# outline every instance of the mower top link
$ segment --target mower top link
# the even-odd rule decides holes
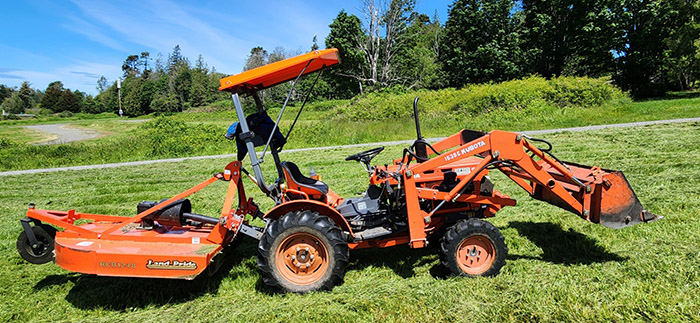
[[[221,261],[240,239],[246,236],[258,239],[258,264],[263,282],[281,291],[302,293],[317,290],[329,290],[343,281],[351,249],[407,244],[413,248],[423,248],[430,242],[437,243],[442,264],[454,274],[468,277],[497,275],[505,263],[507,248],[503,234],[485,218],[493,217],[503,206],[514,206],[517,201],[495,189],[488,175],[490,170],[499,170],[535,198],[562,208],[588,221],[616,229],[661,218],[644,209],[622,172],[561,161],[553,154],[550,142],[521,134],[495,130],[487,133],[465,129],[431,145],[421,137],[416,98],[413,105],[417,139],[388,165],[375,166],[370,163],[384,148],[379,147],[348,156],[346,160],[359,162],[368,174],[368,189],[360,196],[344,198],[334,192],[314,171],[306,177],[295,163],[281,160],[279,155],[300,115],[311,91],[307,93],[295,118],[284,136],[278,125],[299,78],[341,63],[337,48],[315,51],[221,79],[220,90],[230,92],[238,120],[227,130],[226,137],[237,142],[238,158],[207,180],[171,198],[138,203],[136,216],[128,217],[79,213],[74,210],[64,211],[39,210],[30,204],[17,245],[20,256],[32,263],[45,263],[54,260],[60,267],[76,272],[108,276],[175,278],[192,279],[204,271],[215,272]],[[214,217],[193,213],[188,196],[211,184],[226,181],[228,188],[220,215]],[[275,121],[268,116],[257,92],[291,80],[291,88]],[[276,203],[270,211],[260,210],[252,198],[247,198],[243,182],[246,177]],[[267,185],[260,166],[269,150],[278,173],[274,181]],[[254,100],[258,111],[246,117],[239,95],[247,95]],[[249,216],[262,219],[263,227],[251,226]],[[248,155],[252,174],[240,162]],[[265,146],[259,155],[254,148],[259,146]],[[312,89],[321,74],[316,73]],[[64,228],[59,233],[53,226]]]

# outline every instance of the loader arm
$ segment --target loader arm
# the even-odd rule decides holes
[[[526,191],[533,197],[569,211],[588,221],[617,229],[643,222],[648,222],[661,218],[644,209],[621,171],[606,170],[596,166],[592,167],[560,161],[546,150],[538,148],[530,141],[543,141],[520,134],[503,131],[492,131],[488,133],[465,130],[432,145],[440,154],[432,154],[427,161],[404,168],[403,173],[409,217],[411,239],[412,245],[421,246],[424,238],[423,225],[430,223],[431,219],[446,202],[463,200],[474,192],[465,192],[465,188],[481,173],[493,168],[498,169]],[[469,176],[463,177],[447,194],[439,194],[432,192],[440,204],[428,212],[420,209],[419,198],[426,199],[425,189],[417,189],[417,181],[425,174],[451,163],[474,157],[482,159]],[[409,162],[408,157],[394,162],[404,164]]]

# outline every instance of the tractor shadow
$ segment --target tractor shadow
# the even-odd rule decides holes
[[[255,255],[256,243],[251,239],[244,239],[236,248],[225,248],[224,254],[220,255],[221,264],[218,270],[210,276],[206,270],[192,281],[173,279],[106,277],[75,273],[48,276],[37,283],[34,287],[35,291],[54,288],[54,286],[70,284],[72,287],[66,296],[66,300],[78,309],[102,309],[120,311],[129,309],[180,303],[192,300],[207,294],[217,293],[223,279],[228,278],[234,279],[250,269],[233,270],[233,267],[244,263],[243,267],[248,267],[246,260]]]
[[[425,265],[432,264],[429,270],[432,277],[441,279],[446,277],[450,274],[444,269],[440,263],[439,258],[438,244],[434,243],[425,248],[417,249],[411,249],[406,245],[402,245],[386,248],[376,248],[362,249],[351,251],[351,262],[347,270],[363,270],[373,268],[386,268],[390,269],[398,276],[405,279],[414,277],[416,274],[416,269]]]
[[[629,259],[610,252],[596,242],[596,240],[589,237],[570,228],[567,232],[560,225],[549,223],[544,223],[522,222],[517,221],[515,222],[510,222],[509,227],[517,230],[519,234],[532,242],[542,250],[542,255],[537,257],[521,255],[509,255],[507,259],[517,260],[518,259],[530,259],[546,261],[557,264],[574,265],[582,265],[614,261],[618,262]]]

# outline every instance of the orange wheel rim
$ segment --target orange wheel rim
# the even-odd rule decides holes
[[[474,235],[463,240],[457,250],[457,262],[460,267],[466,274],[473,275],[480,275],[487,271],[493,263],[495,259],[495,247],[488,237],[480,235]]]
[[[319,280],[325,273],[328,267],[328,253],[325,247],[321,241],[312,235],[307,233],[296,233],[289,236],[282,241],[276,251],[276,258],[275,262],[278,270],[285,279],[297,285],[306,285],[311,284]]]

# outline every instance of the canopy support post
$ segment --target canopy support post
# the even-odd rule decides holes
[[[310,59],[306,65],[295,79],[292,84],[292,85],[279,114],[277,118],[274,126],[262,153],[262,155],[259,162],[262,163],[264,160],[265,155],[268,148],[277,128],[282,115],[285,110],[292,93],[298,80],[304,73],[308,67],[315,59]]]
[[[246,136],[245,141],[249,156],[259,188],[266,194],[269,194],[271,190],[266,186],[262,173],[260,166],[260,163],[257,158],[254,145],[252,141],[252,136]],[[241,129],[241,135],[245,135],[250,133],[245,114],[242,107],[238,93],[232,93],[232,99],[237,115]]]

